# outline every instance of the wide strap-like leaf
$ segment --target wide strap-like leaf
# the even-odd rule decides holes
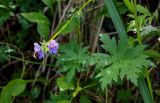
[[[125,39],[127,39],[127,34],[122,21],[118,11],[115,5],[114,0],[104,0],[105,6],[107,7],[109,14],[110,15],[116,30],[117,30],[119,37],[124,40]]]
[[[145,103],[154,103],[154,102],[150,94],[145,81],[143,78],[139,78],[138,81],[138,86],[142,96]]]
[[[121,40],[127,40],[128,36],[127,38],[127,34],[124,26],[120,16],[114,2],[114,0],[104,0],[105,5],[107,8],[112,20],[115,27]],[[149,92],[148,88],[145,82],[144,78],[140,78],[142,79],[138,79],[138,86],[140,90],[142,96],[145,103],[154,103],[153,99],[150,93]]]

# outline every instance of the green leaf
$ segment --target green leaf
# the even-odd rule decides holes
[[[0,9],[0,27],[3,26],[4,22],[6,22],[9,17],[10,17],[11,13],[9,10],[5,9]]]
[[[62,100],[60,101],[56,102],[58,103],[70,103],[70,101],[66,100]]]
[[[51,94],[50,98],[44,103],[54,103],[63,102],[61,103],[65,102],[68,102],[70,100],[71,96],[72,95],[68,95],[68,93],[64,91],[61,91],[61,93],[60,91],[58,95],[54,94]]]
[[[26,87],[27,82],[25,80],[17,79],[16,80],[12,80],[12,81],[8,83],[6,87],[4,87],[1,93],[0,103],[11,103],[11,100],[12,96],[17,96],[23,92]]]
[[[67,70],[66,78],[68,83],[70,83],[75,76],[76,70],[77,68],[78,70],[79,66],[73,65],[72,64],[67,66],[70,67],[68,71]],[[70,63],[69,62],[69,64],[70,64]]]
[[[151,14],[148,9],[140,5],[137,5],[137,12],[141,13],[148,16],[151,16]]]
[[[159,17],[158,10],[155,10],[154,14],[153,12],[153,18],[154,16],[157,21]]]
[[[22,16],[31,22],[38,23],[44,23],[44,22],[49,24],[49,20],[48,19],[43,13],[32,12],[30,13],[21,13]]]
[[[160,58],[160,52],[153,50],[146,50],[145,53],[147,55],[154,58]]]
[[[104,3],[107,8],[112,19],[114,25],[119,35],[120,39],[120,40],[117,45],[117,52],[113,53],[111,52],[115,50],[109,50],[110,54],[111,54],[109,58],[111,62],[109,65],[106,65],[106,68],[102,68],[102,71],[97,75],[100,75],[100,80],[102,87],[104,87],[108,85],[110,82],[111,81],[107,82],[106,81],[108,78],[106,75],[108,75],[108,70],[112,71],[112,66],[114,67],[118,67],[119,71],[119,75],[116,75],[122,79],[125,77],[132,82],[136,84],[140,73],[144,67],[148,66],[151,63],[148,59],[147,61],[147,56],[145,56],[143,52],[144,50],[144,46],[140,45],[133,47],[127,45],[128,43],[128,39],[126,31],[122,22],[119,14],[114,3],[114,0],[104,0]],[[145,85],[140,85],[142,84],[138,82],[138,86],[139,84],[141,89],[140,89],[145,103],[153,103],[153,102],[148,100],[147,97],[148,96],[150,96],[149,99],[152,96],[148,94],[147,96],[145,96],[145,89],[143,92],[143,87],[146,88],[148,87]],[[148,20],[150,24],[152,20],[152,17],[147,18],[147,20],[143,21],[143,20],[145,17],[145,15],[142,15],[141,19],[142,20],[137,22],[143,22],[139,24],[141,25],[139,26],[143,26],[142,23],[146,24],[147,23]],[[118,79],[115,76],[111,79],[115,81]],[[131,10],[133,12],[134,12],[133,7],[132,5]],[[112,40],[108,40],[109,42],[112,42]],[[138,17],[138,21],[139,19],[141,17]],[[132,70],[129,69],[132,68]],[[133,23],[135,22],[134,20]],[[117,74],[116,72],[115,74]],[[105,88],[101,88],[103,89]],[[144,98],[146,97],[146,99]],[[114,71],[114,68],[113,69]],[[152,98],[151,99],[152,101]]]
[[[80,99],[80,103],[93,103],[85,96],[81,96]]]
[[[157,28],[150,25],[151,26],[146,26],[140,29],[140,32],[141,36],[145,37],[151,35],[151,34],[155,35],[158,34],[154,32],[158,32],[158,29]]]
[[[98,68],[101,69],[100,73],[98,73],[97,77],[101,77],[100,78],[101,85],[103,90],[107,85],[112,84],[113,80],[115,82],[119,81],[118,80],[119,77],[122,81],[124,77],[125,78],[126,78],[135,84],[137,84],[137,78],[139,77],[139,73],[141,73],[144,67],[146,67],[151,63],[148,59],[147,61],[147,56],[146,56],[143,54],[144,46],[139,45],[135,47],[129,46],[125,41],[121,40],[117,41],[119,42],[117,44],[115,38],[111,39],[108,36],[104,35],[101,38],[101,40],[103,43],[102,47],[108,52],[109,52],[109,55],[105,56],[107,58],[103,60],[104,62],[108,61],[108,64],[100,64],[105,66],[102,67],[104,68]],[[98,62],[96,65],[97,65],[100,63]],[[129,69],[132,68],[132,70]]]
[[[31,12],[33,13],[21,13],[21,15],[31,22],[37,23],[37,30],[41,37],[47,39],[47,38],[49,34],[50,29],[49,26],[50,24],[48,19],[44,14],[35,12]]]
[[[28,30],[29,26],[29,24],[27,20],[21,16],[18,16],[18,20],[21,25],[23,28],[24,29]]]
[[[116,53],[118,48],[117,47],[116,41],[115,38],[111,39],[110,40],[109,36],[102,36],[100,40],[103,41],[104,46],[103,44],[102,47],[102,48],[109,52],[111,55]]]
[[[108,55],[100,53],[93,53],[88,62],[89,62],[90,65],[98,64],[96,66],[96,68],[104,68],[106,64],[107,65],[111,63],[108,61]]]
[[[119,102],[129,103],[133,101],[135,97],[133,96],[132,95],[130,91],[128,90],[120,90],[122,91],[118,91],[118,93],[116,97],[116,101]]]
[[[139,78],[138,81],[138,86],[140,90],[142,96],[145,103],[154,103],[154,101],[151,96],[149,92],[148,88],[144,79],[143,78]]]
[[[129,10],[134,14],[136,12],[135,7],[132,1],[131,3],[129,0],[123,0],[125,5],[126,5]]]
[[[0,4],[0,8],[1,8],[9,10],[9,8],[7,6]]]
[[[155,92],[159,97],[160,95],[160,90],[155,90]]]
[[[70,82],[78,71],[79,72],[87,71],[86,66],[88,62],[87,63],[89,56],[89,55],[88,51],[86,47],[82,47],[82,45],[78,45],[76,42],[72,41],[68,43],[60,46],[59,51],[61,54],[58,58],[57,62],[57,66],[61,67],[61,70],[59,71],[63,72],[67,72],[66,76],[67,82]]]
[[[74,89],[74,87],[73,83],[69,83],[67,82],[65,77],[61,77],[57,79],[56,82],[60,90],[60,91],[64,91],[70,89]]]
[[[3,63],[8,60],[9,60],[9,54],[8,53],[16,52],[15,51],[15,50],[10,48],[6,46],[0,46],[0,62]]]
[[[47,39],[47,38],[49,34],[50,28],[49,29],[49,24],[45,22],[43,23],[38,23],[37,26],[37,30],[41,37]]]
[[[104,3],[107,8],[112,20],[116,30],[117,30],[118,34],[120,38],[126,41],[127,37],[128,39],[127,34],[122,21],[120,16],[115,5],[114,0],[104,0]]]
[[[125,7],[124,3],[120,2],[115,2],[117,6],[118,10],[120,14],[121,15],[126,14],[126,13],[128,10],[126,6]],[[101,15],[105,15],[106,17],[110,17],[108,11],[106,7],[104,5],[104,7],[101,12],[100,15],[101,17]]]
[[[1,64],[2,63],[8,60],[9,58],[9,57],[6,52],[7,48],[8,47],[2,46],[0,46],[0,56],[1,54],[0,59]]]
[[[153,28],[149,25],[151,25],[154,18],[154,12],[153,14],[148,10],[149,9],[140,5],[136,5],[134,6],[136,9],[137,14],[138,12],[137,18],[139,25],[141,32],[140,34],[144,33],[142,34],[144,35],[145,34],[146,35],[151,33],[148,32],[152,32],[148,30],[153,30],[156,28]],[[135,13],[127,15],[132,19],[134,19],[128,23],[128,30],[136,31],[136,27],[135,23],[136,25],[135,21],[136,23],[135,18]],[[147,34],[146,33],[147,31]]]
[[[37,87],[33,87],[31,91],[31,95],[33,99],[35,99],[40,95],[41,89],[42,88]]]
[[[112,66],[101,70],[100,74],[99,72],[98,75],[95,77],[100,77],[101,87],[103,91],[105,87],[106,89],[107,85],[112,84],[112,80],[113,81],[117,82],[118,80],[119,71],[118,64],[116,68],[116,66]]]
[[[42,0],[43,3],[48,6],[51,7],[54,2],[56,2],[56,0]]]

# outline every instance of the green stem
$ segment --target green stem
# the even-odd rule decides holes
[[[141,46],[142,45],[142,41],[140,33],[140,28],[138,19],[137,8],[137,4],[136,0],[134,0],[134,4],[136,12],[135,13],[135,17],[136,29],[138,42]],[[148,71],[145,67],[147,81],[148,86],[150,94],[153,100],[154,100],[153,95],[152,87],[151,82]]]
[[[40,65],[43,64],[39,62],[35,62],[26,60],[19,58],[18,58],[14,56],[12,56],[10,55],[11,58],[21,61],[25,61],[27,63]],[[55,65],[49,64],[45,64],[48,66],[53,66]]]
[[[42,72],[42,69],[45,62],[47,58],[48,57],[45,57],[42,62],[35,74],[35,75],[32,86],[36,85],[35,84],[35,82]]]
[[[53,6],[50,6],[50,8],[52,16],[53,16],[54,12],[53,10]]]
[[[88,0],[87,2],[83,4],[81,8],[78,10],[81,11],[93,0]]]
[[[71,100],[70,98],[70,103],[72,103],[72,101],[74,97],[72,96]]]
[[[23,75],[24,77],[26,67],[25,66],[25,62],[23,62],[23,67],[21,77],[21,79],[23,79]]]
[[[142,44],[142,40],[140,34],[140,28],[138,19],[137,8],[137,2],[138,1],[134,0],[135,12],[136,10],[135,14],[135,18],[136,28],[138,43],[141,44]]]
[[[48,42],[49,42],[54,39],[67,27],[70,23],[72,19],[71,17],[70,22],[67,22],[58,32],[54,34]],[[92,0],[88,0],[87,2],[83,4],[83,5],[72,17],[77,13],[80,13]]]
[[[106,103],[108,103],[108,90],[106,86]]]
[[[98,84],[99,83],[94,83],[92,84],[84,87],[80,90],[83,90],[87,88],[89,88]]]
[[[149,75],[149,73],[146,67],[145,69],[146,73],[146,77],[149,90],[150,93],[153,100],[154,100],[152,88],[151,81]]]
[[[85,89],[89,88],[98,84],[99,83],[94,83],[89,85],[88,85],[80,89],[77,94],[81,91]],[[70,103],[71,103],[74,97],[73,95],[71,99],[70,98]],[[78,83],[78,85],[79,85],[79,84]]]
[[[58,13],[60,19],[61,16],[61,0],[56,1],[58,2]]]

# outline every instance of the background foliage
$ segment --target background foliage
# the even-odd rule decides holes
[[[145,103],[160,103],[160,43],[160,21],[159,17],[160,13],[160,2],[157,0],[76,0],[0,0],[0,80],[0,103],[80,103]],[[59,44],[58,53],[54,55],[46,55],[43,59],[39,60],[34,56],[34,42],[42,43],[44,45],[54,39],[55,39]]]

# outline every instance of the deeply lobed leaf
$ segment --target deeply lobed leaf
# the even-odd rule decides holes
[[[107,59],[102,61],[106,62],[106,60],[108,60],[108,64],[102,64],[105,66],[100,66],[104,68],[98,68],[102,70],[100,71],[102,72],[98,73],[97,77],[100,77],[100,81],[103,89],[108,85],[112,83],[114,81],[115,83],[119,79],[123,80],[125,77],[129,80],[135,84],[137,84],[137,79],[139,76],[139,72],[140,74],[144,67],[148,66],[151,63],[148,59],[147,61],[147,56],[144,55],[143,51],[145,46],[142,45],[142,46],[139,45],[135,47],[127,45],[129,44],[125,42],[127,41],[119,40],[117,44],[115,38],[109,38],[109,36],[102,36],[101,39],[104,45],[101,46],[104,48],[108,53],[109,51],[109,55],[105,56],[107,57]],[[99,56],[100,55],[97,55],[97,59]],[[99,62],[96,64],[99,65]],[[100,64],[102,62],[101,60]]]
[[[58,60],[57,63],[58,67],[59,66],[63,68],[59,71],[67,72],[67,73],[66,77],[68,82],[70,82],[75,75],[76,72],[81,72],[86,71],[85,65],[86,65],[89,55],[87,49],[88,48],[83,48],[82,45],[79,45],[75,42],[70,42],[70,43],[60,46],[60,49],[61,55],[60,55]]]

